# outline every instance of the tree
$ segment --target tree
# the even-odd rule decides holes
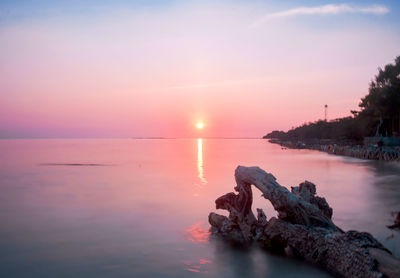
[[[365,117],[368,115],[372,121],[378,122],[377,133],[384,135],[392,135],[399,134],[400,130],[400,55],[395,59],[395,63],[386,65],[384,69],[380,68],[378,73],[372,81],[371,81],[369,89],[369,94],[362,98],[360,104],[361,110],[359,114],[360,117]]]
[[[381,135],[385,136],[400,135],[400,55],[395,59],[395,63],[386,65],[384,69],[379,68],[378,73],[370,83],[369,92],[361,101],[359,105],[362,109],[359,111],[351,111],[352,116],[337,119],[329,121],[323,121],[321,120],[301,125],[286,132],[278,131],[274,131],[263,137],[266,138],[276,138],[282,140],[299,140],[322,139],[332,139],[341,142],[349,141],[356,142],[361,142],[365,136],[376,136]]]

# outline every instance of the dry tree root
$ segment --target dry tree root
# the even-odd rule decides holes
[[[238,166],[235,172],[235,177],[237,185],[234,189],[238,194],[232,192],[219,197],[216,201],[216,208],[229,211],[228,217],[214,213],[209,213],[209,221],[212,233],[236,244],[246,245],[252,242],[258,242],[264,247],[275,252],[284,252],[288,250],[293,254],[325,269],[334,274],[344,277],[400,277],[400,261],[392,256],[390,252],[369,233],[354,231],[344,232],[332,222],[332,209],[324,198],[316,196],[316,187],[313,183],[306,181],[297,187],[292,187],[291,192],[277,182],[274,176],[257,167],[248,167]],[[251,209],[253,199],[251,185],[255,186],[262,192],[262,196],[270,201],[278,214],[278,218],[273,217],[269,221],[261,209],[257,209],[257,219]]]

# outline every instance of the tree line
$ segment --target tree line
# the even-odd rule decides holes
[[[359,104],[360,111],[351,111],[351,116],[335,119],[330,121],[320,120],[303,124],[286,132],[274,130],[262,138],[276,138],[282,140],[332,139],[335,140],[346,140],[358,142],[363,140],[365,136],[399,136],[400,132],[400,56],[398,56],[393,63],[386,65],[383,69],[378,67],[378,73],[370,83],[368,94],[362,98]]]

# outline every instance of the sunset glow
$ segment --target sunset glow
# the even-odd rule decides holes
[[[204,124],[201,122],[200,122],[196,124],[197,129],[203,129],[204,128]]]
[[[19,5],[17,0],[0,2],[0,10],[7,11],[0,15],[0,69],[0,138],[31,137],[198,137],[200,129],[203,137],[259,137],[274,129],[286,130],[302,123],[324,118],[324,105],[329,104],[329,119],[350,115],[350,111],[357,109],[359,99],[367,93],[369,80],[376,74],[376,68],[391,62],[397,54],[400,43],[398,7],[389,3],[376,6],[364,3],[319,5],[315,3],[282,3],[278,1],[186,1],[117,1],[108,2],[99,1],[41,1]],[[201,116],[204,122],[197,122]]]

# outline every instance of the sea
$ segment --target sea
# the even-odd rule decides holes
[[[195,139],[30,139],[0,140],[0,277],[10,278],[19,277],[76,277],[219,277],[331,277],[329,273],[305,262],[271,253],[255,245],[247,248],[238,248],[210,235],[208,217],[209,212],[227,213],[215,209],[215,199],[226,193],[235,191],[234,171],[237,166],[258,166],[275,176],[280,184],[289,188],[307,180],[316,184],[318,195],[326,198],[333,210],[333,221],[343,229],[369,232],[396,256],[400,257],[400,232],[386,228],[394,221],[393,213],[400,210],[400,163],[373,161],[330,155],[319,151],[286,149],[262,139]],[[269,218],[277,216],[269,201],[261,197],[261,192],[253,188],[254,196],[253,211],[261,207]]]

